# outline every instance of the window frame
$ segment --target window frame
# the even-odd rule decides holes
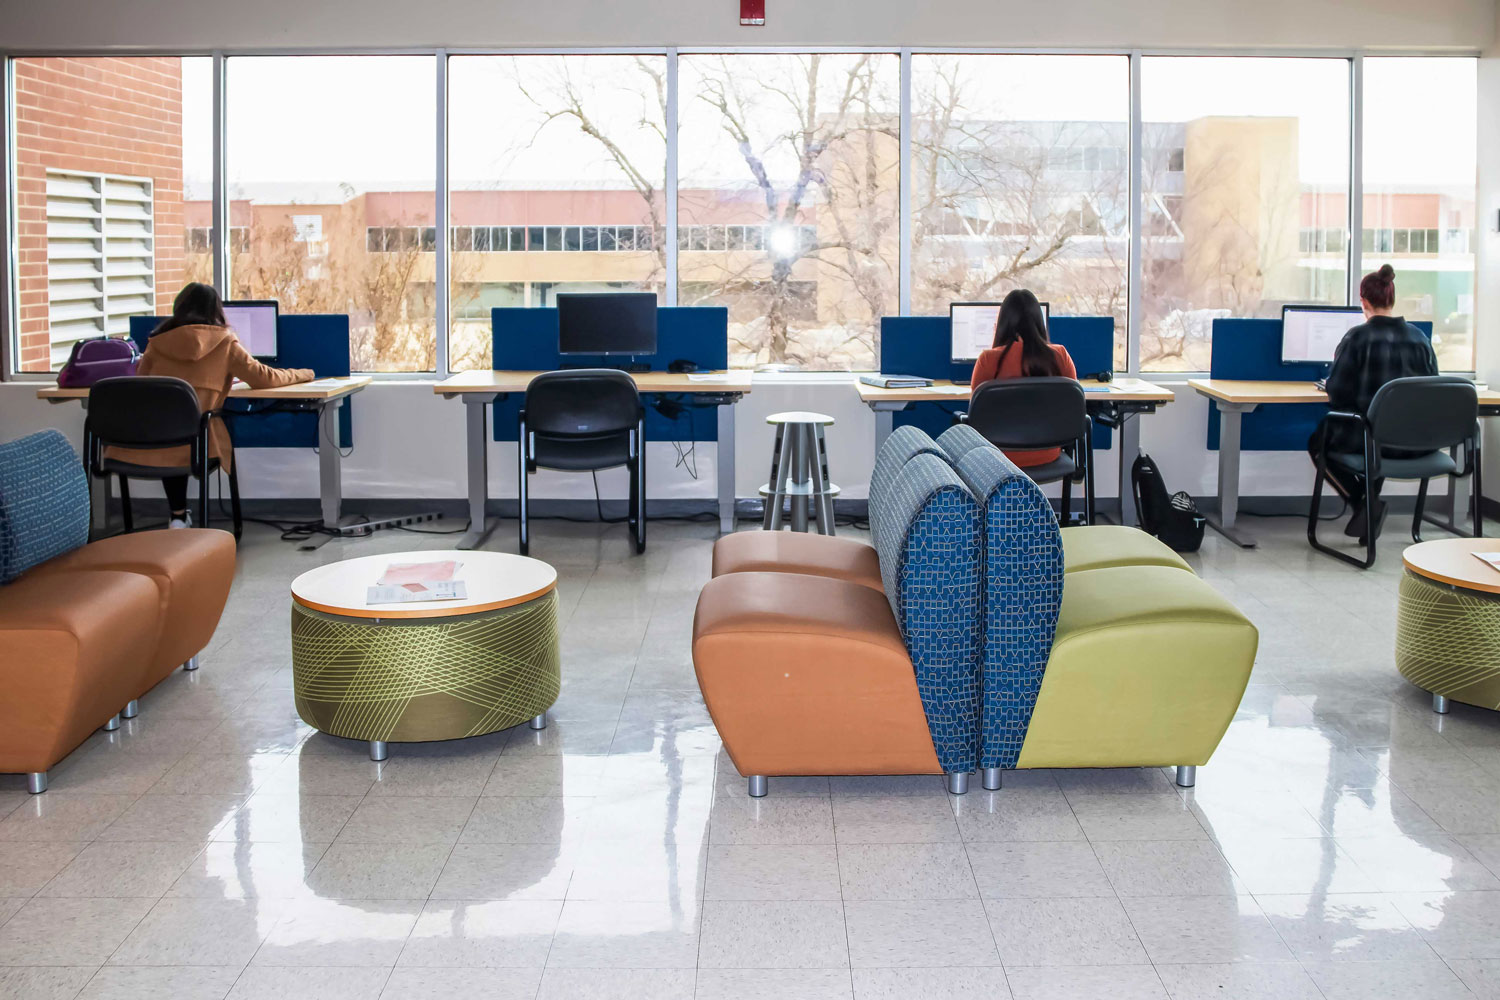
[[[1481,49],[1243,48],[1006,47],[984,46],[662,46],[599,47],[373,47],[154,49],[129,52],[129,57],[213,59],[213,222],[210,237],[217,281],[223,281],[223,264],[232,252],[224,142],[225,62],[236,56],[431,56],[439,83],[437,117],[435,248],[445,270],[453,252],[450,220],[446,216],[447,61],[452,56],[601,55],[653,55],[666,57],[668,72],[666,216],[666,305],[676,305],[678,240],[670,237],[677,224],[677,66],[681,55],[729,53],[880,53],[897,55],[903,64],[900,85],[902,167],[910,164],[910,58],[914,54],[1077,55],[1122,55],[1130,59],[1131,144],[1128,164],[1131,192],[1128,209],[1131,250],[1127,299],[1127,374],[1155,381],[1180,382],[1201,372],[1139,372],[1139,301],[1143,286],[1139,248],[1146,215],[1139,183],[1143,165],[1140,111],[1140,60],[1152,56],[1327,58],[1348,60],[1350,69],[1349,112],[1351,142],[1347,252],[1350,298],[1357,294],[1360,255],[1362,251],[1365,229],[1359,217],[1363,199],[1362,66],[1366,54],[1384,59],[1480,59]],[[120,57],[120,52],[105,48],[80,47],[38,51],[1,50],[0,102],[4,149],[3,191],[7,223],[0,245],[0,381],[48,381],[56,374],[17,372],[16,200],[15,63],[24,59]],[[451,290],[445,280],[437,283],[437,372],[368,373],[383,381],[443,378],[451,374],[447,351],[451,314]],[[910,261],[910,211],[907,170],[900,177],[899,315],[909,315]],[[1473,232],[1440,225],[1436,231],[1440,252],[1473,251],[1477,241]],[[852,380],[853,373],[807,372],[789,376],[800,379]],[[525,235],[524,251],[534,250],[531,228],[519,227]],[[1477,332],[1482,322],[1476,308],[1474,323]]]

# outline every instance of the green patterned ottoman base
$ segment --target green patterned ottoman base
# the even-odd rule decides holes
[[[1500,708],[1500,599],[1475,591],[1462,590],[1407,572],[1402,575],[1396,641],[1396,660],[1400,674],[1415,685],[1438,696],[1494,710]]]
[[[437,619],[388,619],[344,618],[292,604],[292,647],[295,702],[299,717],[318,730],[341,737],[370,741],[416,742],[455,739],[495,732],[542,715],[555,702],[561,686],[555,591],[535,600],[495,611]]]

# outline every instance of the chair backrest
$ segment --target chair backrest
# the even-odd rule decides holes
[[[88,543],[90,505],[87,481],[80,459],[65,437],[57,430],[46,430],[0,445],[0,583],[9,583],[32,567]]]
[[[161,376],[127,376],[102,379],[90,388],[86,420],[87,433],[99,443],[136,448],[163,448],[195,442],[200,432],[201,412],[197,393],[189,383],[180,378]]]
[[[1064,554],[1057,520],[1041,488],[996,448],[987,445],[968,450],[957,464],[959,474],[981,505],[983,521],[982,625],[983,633],[982,675],[983,681],[979,757],[979,767],[1015,768],[1050,656],[1061,606],[1064,577]]]
[[[579,438],[596,438],[619,434],[635,429],[644,412],[635,381],[626,372],[610,369],[578,369],[547,372],[534,377],[528,386],[524,403],[527,431],[540,436]]]
[[[1454,376],[1422,376],[1400,378],[1390,381],[1378,389],[1366,411],[1376,447],[1428,452],[1452,447],[1471,441],[1476,433],[1478,414],[1477,392],[1472,381]]]
[[[938,455],[922,453],[906,461],[883,503],[870,508],[871,529],[887,596],[910,657],[920,695],[939,761],[946,773],[974,770],[978,744],[981,638],[980,630],[981,566],[979,505],[951,466]]]
[[[1005,449],[1039,449],[1073,444],[1087,432],[1086,398],[1081,385],[1075,379],[1064,377],[1023,377],[991,380],[974,389],[967,415],[967,423],[992,444]]]
[[[907,425],[894,429],[878,451],[872,472],[868,495],[868,507],[872,512],[885,503],[906,464],[918,455],[929,454],[943,458],[944,452],[928,434],[914,426]]]

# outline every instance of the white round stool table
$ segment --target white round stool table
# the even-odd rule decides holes
[[[819,532],[826,535],[834,535],[833,497],[840,491],[829,481],[825,428],[836,423],[830,415],[808,411],[788,411],[768,415],[766,422],[776,427],[769,482],[761,488],[761,495],[766,498],[763,528],[767,530],[781,530],[784,502],[789,501],[791,530],[805,532],[809,529],[809,514],[815,519]]]
[[[317,567],[297,577],[291,585],[293,681],[296,708],[303,721],[325,733],[369,742],[371,759],[384,760],[390,743],[460,739],[509,728],[529,719],[534,730],[546,727],[546,712],[559,696],[560,676],[555,568],[540,560],[507,553],[440,550],[392,553],[356,558]],[[367,605],[367,588],[375,584],[389,564],[445,561],[461,563],[453,578],[465,582],[466,599]]]

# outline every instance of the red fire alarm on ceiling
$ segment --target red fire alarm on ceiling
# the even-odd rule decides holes
[[[765,22],[765,0],[740,0],[740,25],[745,26],[763,26]]]

